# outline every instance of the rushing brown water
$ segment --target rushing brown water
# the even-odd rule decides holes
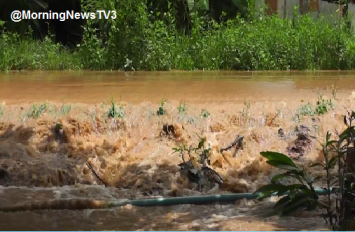
[[[320,72],[316,73],[296,72],[273,72],[269,73],[235,72],[139,72],[133,73],[111,72],[13,72],[6,74],[0,74],[0,99],[6,100],[7,104],[28,103],[39,101],[53,101],[60,102],[64,100],[74,103],[81,103],[94,104],[110,98],[112,93],[117,99],[121,96],[124,101],[135,103],[140,103],[144,101],[159,102],[165,95],[166,99],[179,101],[183,100],[195,103],[230,102],[243,102],[246,98],[250,101],[263,101],[286,100],[301,96],[305,97],[303,93],[330,90],[335,84],[339,90],[351,90],[355,88],[354,73],[348,72]]]
[[[315,168],[309,169],[309,164],[323,158],[318,141],[324,139],[327,130],[342,129],[343,106],[354,110],[355,96],[352,92],[355,86],[355,72],[321,72],[317,73],[295,72],[252,73],[222,72],[146,72],[130,73],[108,72],[11,72],[0,76],[0,141],[0,195],[0,207],[14,204],[59,199],[93,198],[98,199],[135,199],[160,196],[169,197],[195,195],[252,192],[269,181],[279,171],[271,168],[260,155],[261,151],[269,150],[282,152],[299,158],[296,162],[315,176],[324,176],[323,170]],[[108,210],[94,210],[72,211],[68,210],[7,213],[0,213],[0,228],[12,230],[210,230],[318,230],[327,228],[317,212],[299,213],[286,217],[271,215],[274,199],[261,202],[240,200],[234,205],[209,205],[199,206],[187,205],[164,207],[138,208],[129,206]],[[206,145],[210,146],[211,167],[221,175],[225,183],[220,187],[200,191],[183,176],[179,174],[178,164],[182,161],[180,156],[171,152],[180,144],[197,146],[199,139],[198,135],[206,138]],[[300,117],[298,108],[308,102],[315,106],[317,101],[317,94],[321,94],[327,99],[332,99],[335,107],[326,114]],[[300,154],[289,154],[297,138],[296,126],[309,130],[310,138]],[[112,93],[117,105],[120,95],[123,101],[124,118],[107,118]],[[221,153],[220,149],[229,146],[238,135],[244,136],[244,145],[242,150],[234,148]],[[110,188],[105,188],[86,166],[86,162],[90,163]],[[164,106],[167,113],[162,116],[155,115],[162,97],[169,99]],[[46,103],[45,109],[34,118],[33,102],[40,104]],[[174,127],[174,134],[166,136],[162,133],[164,123]],[[177,108],[181,100],[187,102],[186,112],[179,112]],[[208,118],[201,117],[201,109],[206,109],[210,114]],[[54,129],[57,122],[63,127],[60,133]],[[280,136],[279,129],[285,133],[284,137]],[[336,96],[332,93],[334,89],[338,90]]]

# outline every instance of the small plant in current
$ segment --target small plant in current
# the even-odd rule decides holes
[[[71,110],[71,106],[69,105],[63,105],[60,109],[60,113],[61,115],[65,115],[69,113]]]
[[[299,106],[299,108],[297,110],[297,114],[301,116],[301,117],[304,116],[314,116],[315,114],[315,110],[314,110],[312,105],[309,103],[307,103],[307,104]]]
[[[165,103],[166,105],[167,100],[164,98],[163,98],[158,109],[156,113],[158,114],[156,115],[162,116],[160,115],[164,115],[166,114],[166,110],[164,108]]]
[[[4,112],[3,106],[1,104],[0,106],[0,117],[2,117]]]
[[[207,118],[211,115],[210,114],[206,109],[202,109],[201,115],[203,118]]]
[[[177,107],[179,114],[181,114],[186,113],[187,109],[187,106],[185,102],[182,104],[180,101],[180,105]]]
[[[207,164],[206,163],[210,165],[210,161],[209,154],[211,150],[211,148],[206,148],[205,145],[206,139],[202,137],[199,136],[199,142],[197,147],[190,146],[188,149],[186,145],[180,145],[179,147],[173,148],[174,152],[172,153],[176,153],[176,152],[180,153],[182,159],[185,164],[184,154],[186,151],[188,155],[191,161],[192,158],[193,160],[193,155],[192,152],[196,152],[194,153],[197,154],[198,157],[194,157],[196,159],[203,165]]]
[[[34,104],[33,103],[32,110],[28,115],[28,116],[36,119],[39,118],[40,115],[46,110],[47,106],[47,104],[46,103],[42,104],[38,106]]]
[[[117,108],[114,102],[113,97],[112,95],[111,100],[111,107],[108,111],[108,117],[115,118],[123,118],[124,116],[124,110],[122,105],[121,104],[121,97],[120,100],[119,107]]]
[[[322,115],[326,113],[331,109],[334,109],[334,105],[330,98],[329,100],[325,100],[322,96],[323,95],[319,95],[317,105],[315,111],[318,115]]]

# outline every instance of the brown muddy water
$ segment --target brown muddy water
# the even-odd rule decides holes
[[[100,72],[11,72],[7,74],[0,74],[0,151],[0,208],[17,204],[58,199],[135,199],[161,196],[168,197],[208,194],[222,194],[252,192],[269,181],[278,171],[268,166],[260,155],[261,151],[271,150],[285,153],[297,159],[297,163],[304,166],[312,175],[324,177],[322,170],[308,167],[313,161],[323,159],[317,139],[323,141],[327,130],[343,130],[344,106],[354,110],[355,98],[355,72],[274,72],[270,73],[232,72],[142,72],[134,73]],[[0,228],[7,230],[323,230],[328,228],[316,212],[298,212],[287,217],[280,217],[272,213],[272,206],[276,199],[272,198],[262,202],[241,200],[232,205],[187,205],[143,208],[128,206],[107,210],[48,210],[11,213],[0,213]],[[181,174],[177,165],[182,162],[181,157],[172,150],[180,144],[198,146],[199,136],[205,137],[210,148],[211,167],[224,178],[224,185],[200,191]],[[326,99],[331,99],[335,107],[324,115],[299,117],[299,107],[308,103],[316,105],[320,93]],[[114,119],[107,117],[112,93],[117,106],[121,97],[124,117]],[[244,136],[243,149],[232,149],[221,153],[220,149],[229,146],[238,135]],[[300,149],[297,145],[297,136],[304,128],[309,138]],[[105,188],[86,166],[86,162],[90,163],[109,187]],[[156,113],[163,97],[168,100],[164,107],[167,114],[159,117]],[[167,124],[172,125],[173,133],[166,136],[162,127]],[[182,100],[187,106],[185,112],[179,112],[177,108]],[[33,108],[34,103],[38,109],[42,103],[46,106],[40,113]],[[206,118],[201,116],[202,109],[206,109],[211,115]],[[60,131],[55,130],[57,122],[63,127]]]

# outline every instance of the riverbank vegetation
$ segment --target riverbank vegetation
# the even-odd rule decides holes
[[[65,46],[55,41],[54,36],[48,35],[41,40],[34,38],[31,30],[20,35],[6,29],[6,23],[2,22],[2,32],[0,36],[0,69],[4,71],[9,70],[70,70],[74,69],[103,70],[220,70],[309,70],[320,69],[335,70],[342,69],[346,70],[355,68],[355,38],[346,28],[345,19],[331,21],[322,17],[314,19],[307,15],[296,15],[290,19],[282,19],[277,16],[268,16],[262,8],[257,11],[248,10],[232,18],[222,13],[218,20],[203,12],[197,10],[188,12],[189,21],[182,26],[178,23],[176,9],[172,4],[167,4],[167,9],[163,10],[141,1],[134,0],[117,2],[108,0],[98,5],[97,1],[90,1],[95,4],[82,5],[83,11],[90,11],[96,9],[116,10],[118,18],[114,19],[102,20],[87,20],[83,27],[83,39],[75,46]]]

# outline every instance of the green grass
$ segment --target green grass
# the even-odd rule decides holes
[[[60,109],[60,115],[65,115],[69,114],[69,113],[71,110],[71,105],[63,105]]]
[[[206,109],[202,109],[201,113],[201,117],[206,118],[207,118],[211,115],[210,114]]]
[[[156,113],[158,116],[165,115],[166,113],[166,109],[165,111],[164,105],[166,104],[167,100],[164,98],[163,98]]]
[[[43,114],[47,108],[47,104],[45,103],[44,103],[40,105],[33,104],[32,106],[32,110],[28,113],[28,117],[31,117],[35,119],[39,118],[39,116]]]
[[[112,96],[111,102],[111,106],[108,111],[108,117],[115,118],[123,118],[125,114],[123,107],[121,103],[121,98],[120,101],[119,106],[118,108],[114,102],[113,98]]]
[[[355,68],[355,37],[344,29],[344,21],[336,20],[332,23],[323,18],[313,19],[307,15],[297,16],[292,20],[281,19],[276,16],[268,16],[256,17],[249,21],[239,18],[220,24],[202,17],[192,17],[192,31],[187,35],[178,31],[174,25],[174,17],[170,14],[165,14],[158,20],[151,20],[154,16],[141,4],[131,4],[119,0],[117,12],[120,17],[108,20],[104,31],[95,31],[95,21],[88,21],[84,31],[83,41],[76,49],[70,50],[55,43],[49,36],[43,41],[35,40],[30,36],[21,37],[15,34],[5,33],[0,34],[0,70],[52,70],[75,69],[104,70],[228,70],[316,70],[320,69],[333,70],[341,69],[345,70]]]

